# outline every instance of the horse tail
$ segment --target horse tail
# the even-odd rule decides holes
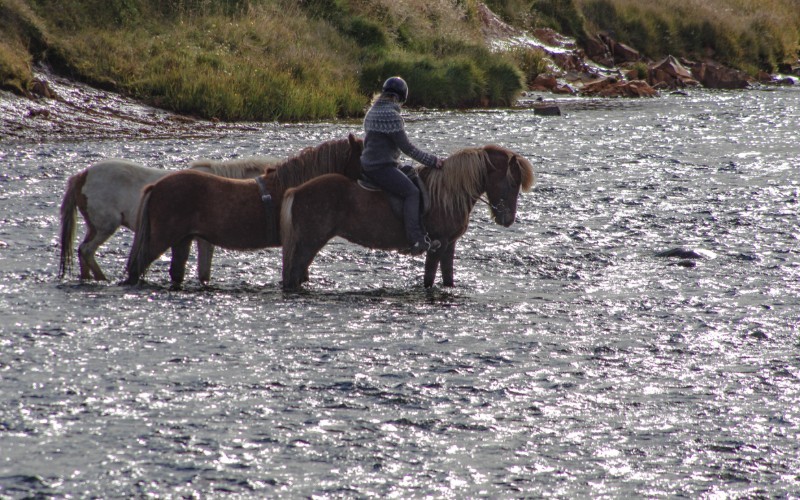
[[[149,204],[153,187],[153,183],[144,187],[138,211],[135,234],[126,268],[127,268],[128,277],[125,284],[136,284],[145,273],[149,264],[147,262],[147,252],[150,242],[150,234],[151,230],[149,212]]]
[[[292,223],[292,209],[294,201],[294,197],[296,189],[290,188],[284,194],[280,215],[280,231],[283,259],[283,279],[286,284],[289,277],[293,260],[297,235]]]
[[[62,278],[71,272],[74,258],[74,242],[76,230],[76,215],[79,197],[89,171],[85,170],[70,177],[67,182],[67,187],[63,197],[60,209],[60,220],[61,224],[60,239],[60,248],[59,277]]]

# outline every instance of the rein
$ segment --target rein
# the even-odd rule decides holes
[[[505,199],[502,197],[497,205],[491,204],[487,199],[482,196],[478,196],[478,200],[484,203],[493,210],[496,216],[503,216],[508,210],[505,204]]]

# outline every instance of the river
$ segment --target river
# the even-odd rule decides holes
[[[408,113],[407,130],[417,145],[441,155],[466,147],[497,142],[530,159],[538,176],[534,189],[520,198],[517,222],[507,230],[490,222],[486,206],[477,205],[468,231],[456,249],[456,288],[422,288],[423,259],[361,248],[339,239],[330,243],[312,264],[310,281],[301,293],[285,294],[280,289],[280,250],[216,253],[210,287],[201,286],[191,271],[182,290],[170,290],[165,257],[155,263],[142,287],[119,286],[132,236],[122,229],[97,255],[111,283],[81,283],[75,276],[58,280],[58,210],[66,179],[97,160],[117,156],[160,168],[185,168],[192,159],[292,154],[306,146],[360,131],[360,123],[272,124],[214,137],[0,143],[0,497],[391,497],[690,497],[694,498],[797,497],[800,487],[800,87],[734,92],[698,91],[643,100],[562,98],[560,118],[536,116],[531,109]]]

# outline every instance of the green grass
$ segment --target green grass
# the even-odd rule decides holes
[[[479,27],[477,0],[212,0],[0,0],[0,87],[22,93],[32,88],[32,65],[41,61],[52,65],[58,72],[174,111],[223,120],[291,121],[360,116],[385,77],[399,75],[407,79],[411,89],[410,106],[455,108],[511,105],[527,81],[548,68],[543,54],[533,50],[496,54],[486,49]],[[522,28],[549,26],[579,39],[602,30],[654,59],[669,54],[699,59],[714,58],[720,62],[752,72],[796,60],[800,43],[800,12],[797,0],[488,0],[489,6]]]
[[[579,43],[586,37],[599,32],[609,33],[616,40],[634,47],[644,55],[654,60],[669,55],[699,60],[714,60],[723,64],[753,73],[759,70],[772,71],[781,63],[798,61],[800,45],[800,2],[796,0],[488,0],[488,5],[519,25],[529,28],[538,27],[551,27],[562,33],[575,37]]]

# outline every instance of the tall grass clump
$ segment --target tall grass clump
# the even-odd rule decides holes
[[[22,0],[0,0],[0,88],[13,91],[20,94],[28,91],[33,81],[32,64],[37,60],[41,60],[45,49],[48,43],[47,36],[41,21]]]
[[[515,62],[524,75],[527,85],[530,86],[540,74],[546,73],[550,71],[550,63],[546,53],[541,48],[526,46],[515,46],[509,51],[509,55]]]
[[[365,65],[362,72],[361,83],[362,91],[369,94],[379,91],[386,78],[393,76],[400,76],[406,80],[409,86],[408,106],[451,108],[463,108],[479,106],[510,106],[524,88],[524,78],[518,68],[512,63],[502,58],[486,58],[479,61],[463,55],[436,58],[423,55],[410,55],[403,53],[394,53],[380,61]]]

